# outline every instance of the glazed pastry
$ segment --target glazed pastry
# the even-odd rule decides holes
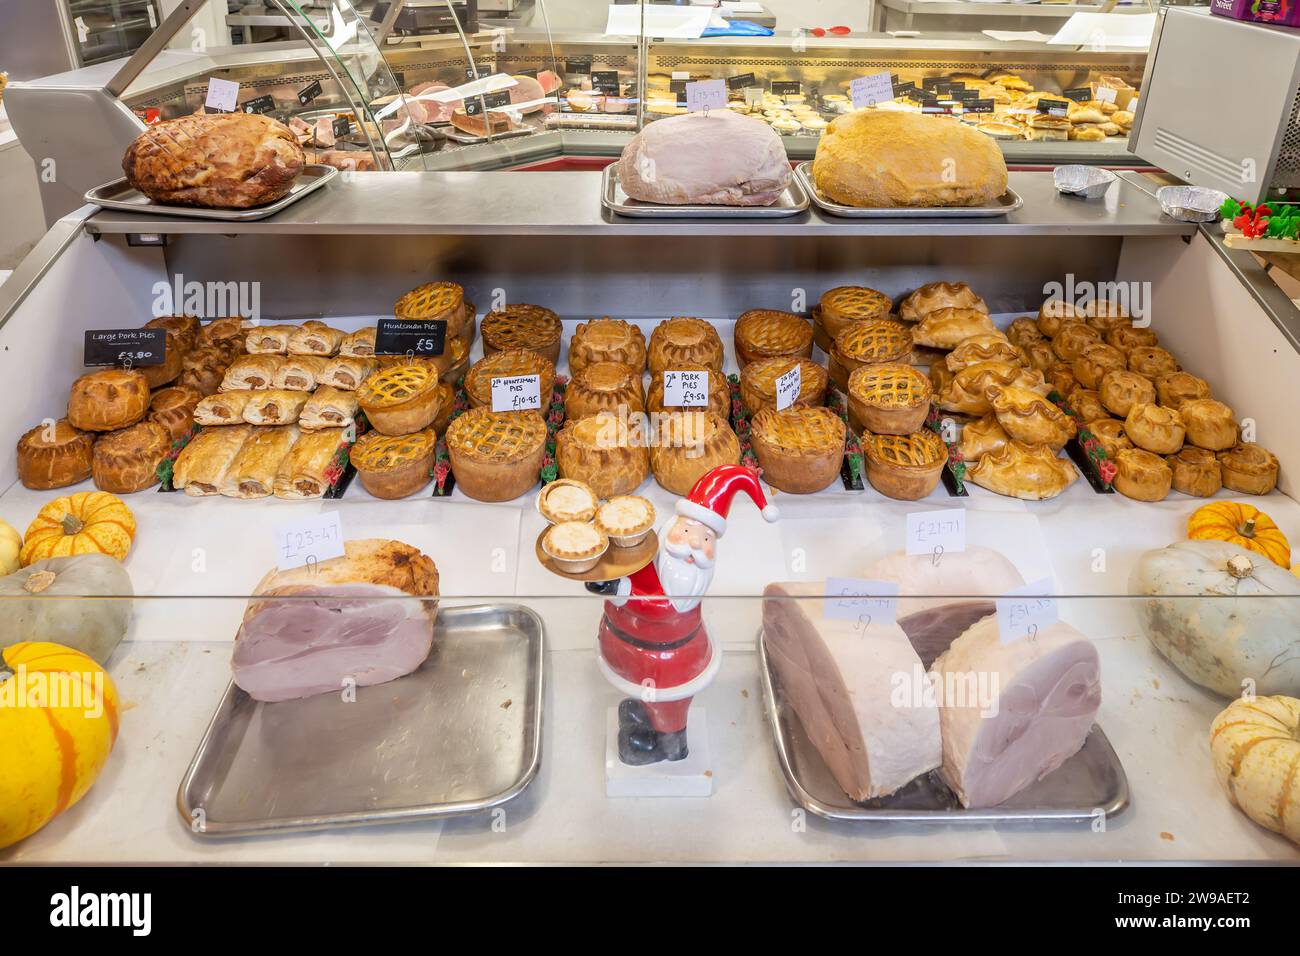
[[[730,387],[725,376],[705,366],[691,363],[681,363],[674,368],[667,371],[693,371],[704,372],[708,377],[708,410],[720,415],[725,419],[729,417],[731,405]],[[670,408],[664,404],[665,393],[664,375],[652,376],[646,398],[646,409],[651,412],[661,412]],[[763,363],[751,363],[752,368]],[[687,408],[687,406],[670,406],[674,408]],[[822,375],[825,376],[825,370],[821,369]],[[779,362],[786,360],[771,360]]]
[[[651,468],[658,483],[669,492],[679,496],[686,495],[700,477],[715,466],[740,463],[740,442],[725,420],[708,412],[670,412],[660,420],[658,433],[650,449]]]
[[[864,365],[891,362],[908,362],[913,346],[911,329],[899,322],[881,319],[856,322],[842,329],[836,337],[829,355],[829,376],[842,390],[847,388],[848,378],[855,369]]]
[[[1227,450],[1238,443],[1238,429],[1232,409],[1226,405],[1213,399],[1193,399],[1183,403],[1178,410],[1186,430],[1186,440],[1196,446],[1212,451]]]
[[[342,467],[347,462],[347,450],[350,446],[349,429],[339,428],[302,432],[280,464],[274,479],[273,494],[278,498],[294,500],[320,498],[340,476]]]
[[[275,374],[286,361],[286,356],[274,353],[245,355],[235,360],[228,368],[220,386],[221,391],[249,389],[271,389]]]
[[[459,380],[469,366],[472,342],[466,334],[445,338],[443,353],[435,356],[394,356],[386,355],[376,357],[381,369],[391,365],[418,362],[429,365],[442,381],[449,381],[454,383]]]
[[[638,496],[617,496],[601,504],[596,512],[594,523],[598,529],[608,536],[611,545],[622,547],[633,547],[644,540],[653,526],[655,519],[655,508],[648,499]]]
[[[1005,332],[1009,341],[1023,348],[1032,342],[1045,342],[1048,338],[1039,328],[1035,319],[1029,316],[1025,316],[1012,321]]]
[[[433,423],[439,412],[440,398],[439,380],[432,366],[420,363],[408,363],[388,367],[369,376],[357,391],[356,396],[370,423],[377,430],[386,435],[404,435],[423,430]]]
[[[991,413],[962,427],[958,450],[963,460],[968,463],[973,463],[986,454],[997,451],[1006,445],[1010,437],[998,422],[996,416]]]
[[[227,370],[234,358],[222,347],[198,347],[186,353],[182,363],[182,370],[177,380],[178,385],[190,388],[204,396],[215,394],[219,389]]]
[[[808,359],[784,358],[770,358],[750,362],[740,373],[740,394],[743,405],[753,414],[765,407],[775,407],[777,381],[797,365],[800,370],[800,391],[793,404],[807,406],[817,406],[823,403],[829,377],[826,369]]]
[[[557,435],[555,456],[559,475],[564,478],[585,482],[600,498],[632,493],[643,483],[650,471],[650,457],[639,430],[622,425],[620,416],[612,412],[602,412],[584,419],[568,421]]]
[[[569,420],[577,420],[602,411],[619,412],[639,412],[645,410],[640,373],[621,363],[600,361],[589,364],[573,377],[565,391],[565,417]],[[712,376],[721,374],[713,371]]]
[[[1022,346],[1026,355],[1028,367],[1044,372],[1051,368],[1058,363],[1058,358],[1049,341],[1044,339],[1030,342]]]
[[[1133,406],[1125,420],[1125,432],[1136,447],[1161,455],[1175,454],[1182,446],[1185,436],[1185,427],[1178,411],[1149,403],[1140,403]]]
[[[865,461],[866,476],[873,488],[888,497],[900,500],[920,500],[935,491],[948,458],[947,446],[938,434],[929,429],[922,430],[903,436],[863,434],[861,440]]]
[[[599,501],[598,497],[592,488],[583,482],[571,479],[558,479],[545,484],[542,488],[536,500],[538,510],[550,523],[558,523],[566,521],[592,521],[595,517]]]
[[[526,304],[515,304],[492,311],[485,315],[480,326],[485,356],[501,351],[522,350],[534,352],[550,361],[554,365],[558,363],[561,346],[562,322],[556,313],[544,307]]]
[[[243,407],[243,420],[249,424],[266,426],[296,424],[310,395],[306,392],[282,389],[259,390]]]
[[[202,397],[196,390],[183,386],[174,386],[152,393],[147,419],[163,427],[172,441],[177,440],[189,433],[193,425],[195,409]]]
[[[1172,485],[1172,471],[1168,463],[1160,456],[1139,448],[1120,450],[1113,460],[1117,470],[1112,483],[1115,490],[1134,500],[1151,502],[1160,501],[1167,497]]]
[[[259,325],[249,329],[245,336],[245,350],[250,354],[287,354],[289,337],[297,328],[297,326],[284,324],[276,325]]]
[[[191,496],[206,496],[219,494],[227,472],[243,445],[255,432],[252,426],[241,424],[224,427],[204,428],[182,449],[173,465],[173,486]]]
[[[146,421],[100,436],[94,443],[92,466],[93,479],[97,489],[117,494],[134,493],[159,483],[157,468],[170,451],[172,440],[164,428],[156,423]]]
[[[70,390],[67,419],[70,425],[79,430],[96,432],[117,430],[138,423],[147,413],[151,392],[144,376],[138,370],[106,369],[81,376],[75,380]]]
[[[492,379],[536,375],[539,379],[540,409],[528,409],[524,410],[544,417],[549,410],[555,379],[555,369],[548,359],[533,352],[525,350],[512,350],[495,353],[476,362],[465,377],[464,388],[473,407],[492,407]],[[641,366],[637,366],[634,374],[638,375]],[[575,378],[582,369],[574,371]],[[583,364],[583,370],[591,363]]]
[[[256,395],[255,391],[246,389],[219,393],[204,398],[195,406],[194,419],[199,425],[206,426],[229,425],[243,421],[243,411],[247,404]]]
[[[1131,320],[1125,308],[1119,303],[1110,300],[1094,298],[1086,304],[1084,311],[1087,323],[1093,327],[1104,333],[1112,329],[1131,325]]]
[[[216,318],[200,328],[196,336],[194,347],[199,349],[214,347],[237,353],[245,351],[245,338],[247,332],[240,317]]]
[[[144,324],[145,329],[161,328],[168,331],[167,341],[169,349],[175,347],[182,355],[197,347],[202,326],[198,317],[190,315],[157,316]]]
[[[1064,321],[1086,321],[1086,314],[1071,303],[1058,298],[1053,298],[1045,301],[1040,307],[1036,327],[1041,334],[1049,338],[1056,337]]]
[[[1102,402],[1098,392],[1078,386],[1066,397],[1066,404],[1075,413],[1078,421],[1086,422],[1107,417],[1108,413]]]
[[[838,286],[822,294],[819,301],[817,319],[827,338],[832,342],[843,328],[855,322],[888,318],[892,304],[891,299],[882,292],[861,286]]]
[[[541,416],[496,413],[485,407],[477,407],[460,414],[451,422],[446,434],[446,442],[458,488],[471,498],[484,501],[506,501],[519,497],[537,484],[546,450],[547,430]]]
[[[792,313],[761,309],[754,309],[743,313],[737,321],[734,330],[734,341],[738,363],[742,369],[750,362],[771,357],[806,358],[811,356],[813,342],[811,323]]]
[[[933,395],[938,396],[944,395],[950,387],[955,378],[955,373],[948,369],[946,363],[933,363],[928,369]]]
[[[46,490],[68,486],[89,478],[92,473],[93,434],[76,429],[65,418],[54,422],[38,425],[22,435],[17,444],[17,469],[20,482],[28,489]]]
[[[339,389],[332,386],[322,385],[308,398],[299,415],[298,424],[303,429],[315,429],[331,427],[343,427],[354,424],[359,405],[359,401],[355,392]]]
[[[1210,451],[1190,445],[1185,445],[1178,453],[1168,457],[1167,462],[1171,469],[1173,489],[1183,494],[1196,497],[1211,497],[1223,487],[1221,466],[1216,455]]]
[[[1046,445],[1028,445],[1013,439],[1001,449],[984,455],[975,466],[966,471],[967,480],[996,493],[1027,500],[1043,500],[1057,496],[1078,478],[1078,472],[1068,460],[1059,458]]]
[[[988,362],[971,366],[955,374],[953,379],[943,391],[938,394],[937,404],[945,411],[977,416],[982,416],[991,412],[993,398],[1007,387],[1016,386],[1045,396],[1049,390],[1041,372],[999,362]]]
[[[289,354],[272,377],[271,388],[309,392],[316,387],[330,360],[322,356],[298,354]]]
[[[609,548],[608,537],[593,524],[586,522],[570,521],[553,525],[544,532],[542,539],[542,549],[561,571],[568,573],[579,573],[591,570]]]
[[[723,343],[712,325],[707,321],[690,317],[674,317],[661,322],[652,332],[649,343],[648,360],[651,375],[658,375],[667,369],[679,367],[682,362],[692,362],[707,366],[719,373],[723,372],[724,352]]]
[[[400,297],[394,305],[394,316],[400,319],[429,321],[440,320],[448,322],[447,337],[459,335],[473,317],[473,312],[465,300],[463,288],[454,282],[438,281],[421,285]]]
[[[362,485],[374,498],[395,499],[406,497],[423,489],[432,478],[437,444],[436,435],[431,428],[407,435],[399,436],[387,436],[372,430],[359,438],[349,452],[350,461],[355,467]]]
[[[1075,420],[1044,396],[1018,386],[1007,386],[992,398],[992,408],[998,422],[1011,438],[1028,445],[1041,444],[1047,445],[1052,451],[1059,451],[1076,433]]]
[[[1134,447],[1132,443],[1124,433],[1124,423],[1118,419],[1108,418],[1103,418],[1090,421],[1084,426],[1096,438],[1108,458],[1113,458],[1121,450]]]
[[[244,443],[227,470],[219,490],[222,495],[240,499],[264,498],[270,496],[281,465],[301,435],[296,425],[286,425],[281,427],[257,428]]]
[[[318,386],[328,386],[353,392],[378,368],[378,362],[372,357],[348,356],[341,354],[328,361],[318,377]]]
[[[846,426],[838,414],[825,407],[793,406],[778,412],[774,407],[765,407],[751,418],[751,441],[763,473],[763,479],[776,488],[787,493],[804,494],[817,492],[831,485],[839,476],[845,453]],[[900,366],[917,375],[910,367]]]
[[[1211,397],[1210,386],[1202,379],[1185,371],[1178,371],[1156,379],[1158,404],[1179,410],[1184,402],[1199,399],[1207,399]]]
[[[1086,345],[1094,343],[1100,343],[1100,333],[1095,329],[1081,322],[1064,321],[1057,335],[1052,338],[1053,349],[1062,361],[1072,363]]]
[[[1067,395],[1080,385],[1074,374],[1071,364],[1066,362],[1058,362],[1047,369],[1044,373],[1045,380],[1051,388],[1063,396]]]
[[[378,327],[370,326],[345,335],[339,345],[338,356],[342,357],[363,358],[373,357]]]
[[[319,321],[311,320],[298,327],[290,334],[287,344],[287,350],[290,355],[304,355],[330,357],[337,353],[346,334],[340,330],[334,329]]]
[[[1221,469],[1223,486],[1234,492],[1258,495],[1271,493],[1276,486],[1279,468],[1278,459],[1272,453],[1253,443],[1240,443],[1232,448],[1217,453]]]
[[[1123,352],[1113,347],[1100,342],[1095,342],[1082,346],[1071,365],[1076,378],[1080,384],[1089,389],[1098,389],[1103,378],[1107,372],[1126,369],[1126,358]]]
[[[184,323],[184,317],[168,317],[154,318],[146,323],[144,328],[162,328],[166,331],[164,355],[162,363],[138,366],[138,370],[144,375],[151,389],[156,389],[176,380],[183,370],[183,361],[189,349],[184,342],[197,340],[197,330]],[[172,321],[178,318],[182,320],[179,324]]]
[[[954,372],[978,363],[994,361],[1015,365],[1029,366],[1028,357],[1024,349],[1012,344],[1000,331],[975,335],[963,340],[943,358],[948,368]]]
[[[982,335],[998,332],[988,313],[977,309],[946,307],[929,312],[912,329],[912,336],[915,344],[941,349],[953,349],[964,340],[976,335]]]
[[[1101,402],[1107,412],[1121,418],[1125,418],[1134,404],[1154,404],[1157,399],[1155,387],[1150,380],[1136,373],[1123,370],[1114,370],[1108,372],[1103,376],[1099,390]],[[1102,416],[1084,416],[1086,420]]]
[[[1128,369],[1155,381],[1179,371],[1178,363],[1170,353],[1162,348],[1151,346],[1143,346],[1132,349],[1128,355]]]
[[[936,282],[922,286],[903,299],[898,310],[899,317],[908,322],[919,322],[928,314],[939,309],[949,307],[978,310],[987,314],[989,310],[984,301],[964,282],[951,283]]]
[[[570,341],[568,357],[571,374],[575,374],[588,364],[595,361],[615,361],[627,365],[637,371],[645,369],[647,354],[645,341],[642,331],[636,326],[623,320],[606,317],[578,324]]]
[[[929,414],[932,388],[928,379],[913,367],[897,363],[860,366],[851,373],[848,383],[848,407],[850,419],[856,429],[880,434],[905,435],[920,430]]]
[[[1158,345],[1158,336],[1149,328],[1138,328],[1128,325],[1118,325],[1108,330],[1105,334],[1104,338],[1107,344],[1119,349],[1126,354],[1139,347],[1153,347]]]

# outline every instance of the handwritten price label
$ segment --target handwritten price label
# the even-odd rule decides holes
[[[899,586],[896,582],[890,582],[831,577],[827,579],[823,614],[825,618],[854,621],[864,628],[873,624],[888,625],[895,624]]]
[[[685,87],[687,110],[691,112],[707,111],[713,109],[724,109],[727,105],[727,88],[724,80],[719,79],[686,83]]]
[[[320,513],[307,518],[286,523],[276,526],[274,533],[278,567],[283,571],[315,564],[345,555],[339,512],[333,511]]]
[[[707,407],[709,403],[709,373],[705,371],[681,370],[671,370],[663,372],[664,397],[664,406],[669,408],[680,407]]]
[[[783,410],[793,405],[798,399],[801,392],[802,381],[801,374],[801,366],[797,364],[787,372],[779,377],[776,382],[775,393],[775,406],[778,411]]]
[[[966,550],[966,514],[964,509],[946,509],[916,513],[909,513],[906,517],[906,535],[905,550],[908,555],[933,555],[937,561],[944,553],[961,552]]]
[[[216,77],[211,77],[208,84],[205,102],[206,107],[221,112],[230,113],[237,109],[240,83]]]
[[[1039,632],[1059,621],[1059,609],[1056,599],[1049,596],[1055,589],[1053,579],[1045,578],[1012,590],[1007,596],[995,599],[1000,639],[1003,643],[1013,643],[1019,640],[1036,638]]]
[[[873,107],[881,103],[893,100],[895,96],[891,74],[887,72],[855,78],[850,82],[850,96],[853,107],[859,109],[866,107]]]
[[[497,412],[506,412],[533,409],[541,409],[540,382],[540,375],[526,375],[524,376],[496,377],[491,380],[492,388],[492,411]]]

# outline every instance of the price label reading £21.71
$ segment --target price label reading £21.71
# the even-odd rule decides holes
[[[941,555],[946,553],[961,552],[966,549],[966,513],[964,509],[947,509],[906,514],[906,555]]]
[[[802,383],[801,376],[801,368],[800,364],[795,364],[789,371],[777,378],[775,389],[775,407],[779,412],[791,406],[798,400],[801,390]]]
[[[492,378],[492,411],[497,412],[506,412],[533,409],[541,410],[540,375],[524,375]]]
[[[1023,639],[1033,639],[1042,630],[1060,621],[1057,600],[1049,595],[1055,590],[1052,578],[1045,578],[1012,590],[1004,597],[999,597],[995,601],[1001,643],[1011,643]]]
[[[663,403],[666,408],[689,407],[707,407],[709,403],[709,373],[705,371],[683,370],[668,370],[663,373]]]
[[[277,554],[277,564],[281,571],[312,565],[345,555],[339,512],[320,512],[312,516],[278,525],[274,528],[274,538]]]
[[[826,580],[826,594],[824,600],[823,616],[827,618],[854,621],[866,626],[873,624],[887,625],[895,623],[899,588],[897,582],[872,581],[858,579],[831,577]]]

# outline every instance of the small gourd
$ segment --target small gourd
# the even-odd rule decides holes
[[[9,574],[17,570],[20,566],[20,555],[22,544],[22,539],[17,530],[4,521],[0,521],[0,575]]]
[[[41,559],[87,553],[103,553],[120,561],[125,559],[130,549],[136,529],[134,517],[124,502],[110,493],[97,491],[79,493],[54,499],[42,508],[27,530],[21,552],[21,564],[25,566]]]
[[[0,579],[0,648],[18,643],[33,641],[52,642],[81,651],[104,665],[126,633],[131,615],[133,590],[129,576],[121,563],[105,555],[91,553],[38,561]]]
[[[1300,775],[1296,769],[1300,764],[1300,699],[1280,696],[1237,699],[1216,717],[1211,727],[1210,744],[1213,765],[1218,779],[1230,801],[1256,823],[1300,845]]]
[[[1197,509],[1190,517],[1188,523],[1188,537],[1193,540],[1222,540],[1264,555],[1283,568],[1290,568],[1290,546],[1288,540],[1269,515],[1247,504],[1224,501],[1209,503]]]

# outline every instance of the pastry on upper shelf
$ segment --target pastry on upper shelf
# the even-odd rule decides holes
[[[1054,338],[1064,321],[1086,321],[1086,313],[1079,309],[1073,304],[1059,298],[1053,298],[1045,301],[1040,307],[1038,314],[1036,328],[1044,335],[1049,338]]]
[[[46,490],[64,487],[84,480],[92,475],[92,450],[94,442],[93,434],[74,428],[66,418],[53,422],[40,424],[23,434],[17,445],[17,469],[19,480],[25,487],[37,490]]]
[[[1034,342],[1047,342],[1049,338],[1040,330],[1035,319],[1029,316],[1023,316],[1012,321],[1008,326],[1005,333],[1009,341],[1023,348]]]
[[[1073,371],[1071,363],[1067,362],[1058,362],[1043,372],[1044,378],[1050,387],[1065,397],[1077,387],[1079,383]]]
[[[128,427],[143,419],[147,412],[150,398],[150,390],[144,375],[139,371],[112,368],[82,375],[75,380],[70,390],[67,419],[73,427],[83,431],[110,431]]]
[[[1179,371],[1179,366],[1173,355],[1164,349],[1156,346],[1143,346],[1132,349],[1128,354],[1128,366],[1130,370],[1156,381]]]
[[[1276,486],[1279,469],[1279,462],[1275,455],[1255,443],[1240,443],[1231,448],[1217,453],[1221,469],[1223,485],[1231,491],[1256,495],[1263,495],[1272,492]]]
[[[162,363],[143,365],[139,366],[151,388],[159,388],[175,380],[182,372],[184,359],[197,337],[197,329],[183,316],[167,316],[151,319],[143,328],[151,329],[160,328],[165,331],[165,349]]]
[[[1120,418],[1125,418],[1134,404],[1153,404],[1157,401],[1156,388],[1149,379],[1130,371],[1120,369],[1109,371],[1103,376],[1099,389],[1101,403],[1105,406],[1106,411]],[[1086,421],[1099,416],[1084,416]]]
[[[597,361],[615,361],[627,365],[636,371],[644,370],[647,358],[647,351],[644,336],[638,327],[624,320],[605,317],[578,324],[570,341],[568,356],[570,373],[575,374],[588,364]]]
[[[487,407],[470,408],[452,420],[445,437],[457,488],[476,500],[495,502],[512,500],[527,492],[537,484],[546,450],[547,428],[540,416],[493,412]]]
[[[1041,395],[1046,395],[1049,390],[1041,372],[1001,362],[986,362],[968,367],[955,374],[951,382],[937,397],[937,404],[945,411],[977,416],[982,416],[992,411],[992,399],[1005,388],[1013,386],[1023,388]]]
[[[183,353],[196,347],[201,329],[201,321],[194,315],[169,315],[155,317],[144,324],[143,328],[149,329],[160,328],[168,331],[168,344],[176,346]]]
[[[892,300],[882,292],[862,286],[838,286],[827,291],[821,295],[815,317],[815,337],[823,350],[829,352],[831,343],[843,328],[855,322],[888,318],[892,307]]]
[[[297,327],[290,335],[287,342],[287,350],[290,355],[301,355],[331,357],[337,353],[345,336],[341,330],[335,329],[320,321],[310,320]]]
[[[994,361],[1023,366],[1029,366],[1028,357],[1025,350],[1013,344],[1000,332],[989,332],[971,336],[962,340],[943,359],[948,368],[955,372],[972,365],[984,362]]]
[[[349,429],[333,428],[302,432],[279,465],[273,483],[273,495],[278,498],[297,500],[321,498],[337,478],[341,453],[346,464],[345,451],[349,444],[348,435]]]
[[[693,371],[706,373],[708,381],[708,398],[707,409],[725,418],[729,417],[731,405],[730,387],[725,375],[706,366],[682,362],[667,371]],[[650,384],[646,397],[646,409],[651,412],[660,412],[670,409],[683,409],[695,406],[665,406],[664,372],[651,377]],[[763,363],[751,363],[751,368]],[[770,360],[778,362],[786,360]]]
[[[220,386],[221,391],[271,388],[275,374],[286,361],[286,356],[276,353],[244,355],[234,361],[228,368]]]
[[[1078,478],[1078,472],[1068,460],[1057,457],[1047,445],[1029,445],[1013,439],[1002,448],[984,455],[974,467],[967,469],[966,479],[993,492],[1026,500],[1042,500],[1058,496]]]
[[[1022,347],[1026,355],[1028,367],[1044,372],[1051,368],[1058,363],[1059,360],[1048,339],[1027,342]]]
[[[881,434],[904,435],[920,430],[929,414],[932,388],[926,376],[911,366],[898,363],[885,363],[858,367],[848,379],[848,407],[850,419],[856,429]]]
[[[561,478],[545,484],[540,491],[536,500],[536,506],[539,512],[549,523],[560,523],[566,521],[590,521],[594,519],[599,502],[599,497],[593,489],[584,482],[575,479]]]
[[[289,424],[277,427],[256,428],[243,444],[228,468],[219,489],[223,496],[246,500],[271,496],[279,469],[302,434],[296,425]]]
[[[1085,346],[1102,341],[1100,334],[1096,329],[1081,322],[1067,320],[1063,322],[1058,333],[1051,339],[1053,348],[1060,359],[1065,362],[1073,362]]]
[[[857,322],[843,328],[836,337],[828,357],[829,376],[839,388],[846,389],[848,378],[855,369],[864,365],[892,362],[908,362],[913,346],[911,329],[902,323],[886,319]]]
[[[1105,333],[1113,329],[1131,325],[1131,320],[1126,309],[1120,303],[1105,299],[1093,298],[1085,305],[1084,310],[1087,324]]]
[[[738,364],[742,369],[749,363],[760,359],[777,357],[806,358],[811,356],[813,343],[811,323],[793,313],[764,309],[753,309],[745,312],[738,319],[734,328],[734,341]]]
[[[408,435],[387,436],[373,430],[360,437],[350,450],[349,457],[364,488],[375,497],[383,499],[396,499],[406,497],[423,489],[432,478],[437,442],[433,429],[425,429]]]
[[[650,449],[650,462],[656,481],[669,492],[681,496],[686,495],[698,479],[715,466],[739,463],[741,455],[739,441],[725,419],[706,411],[670,412],[660,418],[658,430]]]
[[[521,349],[534,352],[548,359],[553,365],[558,364],[562,337],[562,322],[554,311],[540,306],[521,303],[503,306],[486,314],[480,325],[485,356],[496,352]]]
[[[776,402],[776,389],[778,380],[797,366],[799,370],[800,389],[792,404],[796,405],[817,406],[823,403],[829,377],[826,369],[809,359],[780,357],[756,360],[750,363],[740,372],[740,393],[742,404],[753,414],[765,407],[774,407]]]
[[[1186,441],[1196,446],[1212,451],[1227,450],[1238,442],[1238,428],[1232,408],[1222,403],[1208,398],[1185,401],[1178,409],[1186,430]]]
[[[441,394],[437,375],[430,365],[419,363],[409,363],[389,367],[376,372],[366,379],[355,394],[372,427],[384,434],[391,435],[404,435],[423,430],[433,422],[438,414]]]
[[[173,386],[152,393],[147,419],[163,427],[173,441],[185,436],[192,428],[195,409],[202,397],[196,390],[183,386]]]
[[[1198,497],[1210,497],[1217,493],[1223,486],[1221,465],[1215,453],[1192,445],[1185,445],[1177,454],[1168,456],[1167,461],[1171,469],[1173,489],[1183,494]]]
[[[1206,399],[1211,397],[1210,387],[1206,381],[1185,371],[1177,371],[1158,377],[1155,381],[1159,405],[1179,409],[1187,400]]]
[[[976,309],[945,307],[927,313],[911,330],[913,342],[918,345],[947,350],[953,349],[964,340],[977,335],[984,335],[998,332],[988,313]]]
[[[591,570],[609,548],[608,537],[591,522],[569,521],[551,525],[542,535],[542,549],[559,569],[567,573],[579,573]]]
[[[318,386],[329,386],[354,392],[379,367],[374,357],[346,356],[341,354],[326,362],[318,377]]]
[[[298,327],[287,323],[274,325],[257,325],[247,331],[245,337],[245,350],[250,354],[287,354],[289,337]]]
[[[940,396],[948,391],[955,377],[955,373],[950,370],[945,363],[937,362],[930,365],[928,369],[929,377],[932,387],[932,391],[935,396]]]
[[[186,353],[182,361],[182,370],[176,381],[177,385],[191,388],[203,396],[214,394],[219,390],[227,370],[233,359],[231,353],[218,346],[196,348]]]
[[[1126,369],[1126,358],[1123,352],[1099,341],[1082,346],[1072,364],[1075,376],[1079,383],[1088,389],[1098,389],[1103,378],[1108,372]]]
[[[1002,448],[1011,438],[998,422],[996,416],[991,412],[981,418],[963,426],[958,447],[962,460],[972,464],[984,455]]]
[[[1113,460],[1117,468],[1112,483],[1115,490],[1128,497],[1139,501],[1156,502],[1166,498],[1171,488],[1173,475],[1169,463],[1161,456],[1139,448],[1119,450]]]
[[[345,335],[339,344],[338,357],[369,358],[374,356],[374,350],[377,334],[377,326],[369,326]]]
[[[240,424],[221,427],[205,428],[186,444],[174,461],[172,482],[173,487],[191,496],[209,496],[219,494],[226,475],[238,452],[255,431],[252,425]]]
[[[815,493],[831,485],[839,475],[845,452],[846,425],[839,415],[825,407],[792,406],[781,411],[769,406],[762,409],[751,418],[751,441],[763,473],[763,479],[779,490],[797,494]]]
[[[851,206],[881,208],[904,207],[975,206],[993,202],[1007,191],[1007,170],[1001,149],[993,139],[961,123],[909,112],[876,110],[860,110],[835,118],[820,139],[812,166],[812,179],[818,192],[832,201]]]
[[[1133,443],[1124,432],[1124,422],[1110,417],[1088,421],[1084,427],[1093,434],[1108,457],[1112,459],[1119,450],[1133,447]]]
[[[1139,347],[1153,347],[1158,345],[1158,336],[1149,328],[1144,327],[1139,328],[1128,325],[1118,325],[1107,330],[1104,336],[1106,343],[1119,349],[1126,354]]]
[[[591,363],[575,374],[565,390],[564,401],[566,420],[576,420],[605,411],[618,412],[621,408],[625,413],[645,411],[645,405],[642,393],[642,378],[640,373],[619,362],[600,361]]]
[[[658,375],[667,369],[679,368],[681,362],[692,362],[707,366],[719,373],[723,371],[724,355],[723,344],[717,332],[711,323],[695,317],[672,317],[658,324],[653,330],[649,341],[648,362],[651,375]]]
[[[555,369],[548,359],[534,352],[523,350],[512,350],[494,353],[473,364],[465,378],[464,387],[472,407],[491,407],[493,402],[492,391],[492,380],[525,376],[537,376],[540,401],[540,409],[526,409],[531,413],[545,417],[549,411],[555,379]],[[585,363],[581,370],[575,371],[575,377],[591,363]]]
[[[1011,438],[1029,445],[1043,444],[1058,452],[1077,431],[1075,420],[1047,398],[1035,392],[1016,386],[1009,386],[1000,390],[991,400],[992,410],[999,423]]]
[[[656,514],[653,504],[644,497],[632,495],[613,496],[597,508],[594,523],[598,529],[608,536],[611,545],[618,547],[633,547],[645,540],[653,526]]]
[[[1086,422],[1107,417],[1109,413],[1105,407],[1098,391],[1078,386],[1066,396],[1066,403],[1075,414],[1078,421]]]
[[[173,440],[162,426],[152,422],[143,421],[129,427],[102,435],[93,443],[92,472],[95,485],[99,490],[119,494],[133,493],[159,483],[157,468],[170,451]]]
[[[248,329],[244,327],[243,319],[237,316],[217,318],[200,327],[196,335],[195,348],[207,348],[214,347],[237,353],[245,351],[245,340]]]
[[[395,318],[411,321],[430,321],[439,320],[447,322],[446,336],[450,338],[462,333],[473,317],[467,306],[462,285],[449,281],[437,281],[423,284],[402,295],[394,305]]]
[[[900,500],[918,500],[931,494],[937,485],[948,459],[948,449],[941,437],[931,429],[923,429],[907,435],[879,435],[864,433],[861,437],[867,479],[874,489],[888,497]]]
[[[289,354],[272,376],[271,388],[309,392],[316,388],[320,377],[330,363],[330,359],[322,356],[301,354]]]
[[[258,390],[243,407],[243,420],[249,424],[266,426],[296,424],[302,409],[310,396],[307,392],[283,389]]]
[[[344,427],[355,423],[355,416],[359,407],[359,401],[355,392],[341,389],[327,385],[322,385],[311,394],[299,413],[298,425],[305,430],[325,428]]]
[[[1174,454],[1183,446],[1185,435],[1185,427],[1178,411],[1149,403],[1134,404],[1125,419],[1125,432],[1136,447],[1161,455]]]
[[[988,314],[988,307],[982,298],[974,292],[966,282],[933,282],[919,287],[903,299],[898,308],[898,317],[908,322],[919,322],[929,313],[945,308],[971,309]]]

